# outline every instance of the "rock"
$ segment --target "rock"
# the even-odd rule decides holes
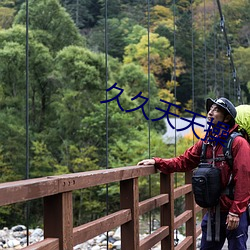
[[[122,228],[118,227],[113,236],[114,239],[119,240],[121,239],[121,229]]]
[[[109,237],[113,236],[115,232],[113,231],[109,231],[108,234]]]
[[[27,243],[27,237],[23,237],[20,241],[21,245],[23,245]]]
[[[42,237],[43,235],[43,230],[39,228],[37,228],[32,232],[31,236],[34,237]]]
[[[109,237],[108,240],[108,242],[113,243],[117,240],[112,237]]]
[[[119,226],[116,230],[108,232],[108,240],[106,233],[101,234],[91,239],[86,242],[74,246],[73,250],[107,250],[107,245],[109,250],[121,250],[121,229]],[[5,249],[10,250],[14,250],[21,249],[27,246],[27,231],[25,227],[26,226],[18,225],[11,228],[10,230],[7,228],[0,230],[0,250]],[[34,243],[38,242],[44,239],[44,232],[40,227],[35,229],[29,229],[29,243],[30,245]],[[160,243],[157,243],[151,250],[161,250]],[[179,244],[183,240],[184,236],[182,236],[178,231]],[[145,233],[139,235],[140,239],[144,238],[149,235]]]
[[[97,246],[94,246],[90,249],[93,250],[100,250],[101,249],[100,246],[96,245]]]
[[[7,234],[6,230],[0,230],[0,238],[2,238],[6,236]]]
[[[104,241],[100,242],[100,245],[103,246],[107,246],[107,241],[106,240],[102,240]]]
[[[19,241],[15,239],[12,239],[8,241],[7,242],[8,247],[11,247],[12,248],[17,246],[21,244],[20,243]]]
[[[104,234],[102,234],[100,235],[95,238],[96,242],[96,243],[100,243],[101,242],[105,239],[106,239],[106,235]]]
[[[23,225],[18,225],[13,227],[10,229],[14,232],[26,230],[26,227]]]
[[[15,247],[16,250],[24,248],[20,245],[19,245]]]
[[[121,241],[119,240],[115,242],[114,241],[113,246],[116,248],[114,249],[120,250],[121,248]]]
[[[91,239],[86,242],[90,245],[94,245],[95,241],[95,239]]]
[[[74,247],[73,249],[76,250],[89,249],[87,247],[87,243],[82,243],[84,244],[79,244]]]

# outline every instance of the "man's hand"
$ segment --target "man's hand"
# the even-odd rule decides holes
[[[155,160],[153,159],[146,159],[144,160],[143,160],[137,163],[137,165],[155,165]]]
[[[227,229],[230,230],[236,229],[239,225],[239,220],[240,220],[239,216],[235,215],[231,215],[230,212],[227,216],[226,225],[227,223]]]

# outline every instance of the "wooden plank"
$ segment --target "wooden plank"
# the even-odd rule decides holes
[[[140,177],[138,176],[147,176],[153,174],[157,172],[154,166],[150,165],[146,165],[144,166],[133,166],[117,168],[104,170],[100,170],[84,172],[80,173],[70,174],[58,176],[60,178],[59,183],[60,192],[62,192],[79,189],[91,187],[114,182],[118,182],[124,180]]]
[[[136,179],[133,179],[121,181],[120,186],[120,203],[121,209],[130,209],[131,211],[131,221],[130,221],[126,223],[121,226],[121,249],[138,250],[139,250],[139,195],[138,178],[134,178]]]
[[[59,250],[59,239],[53,238],[47,238],[42,241],[32,244],[26,247],[22,248],[24,250]]]
[[[195,213],[197,213],[203,210],[204,209],[196,204],[195,207]]]
[[[187,237],[175,247],[175,250],[177,250],[188,249],[193,243],[193,237],[191,236],[189,236]]]
[[[146,250],[150,249],[156,244],[160,241],[165,238],[169,235],[169,227],[167,226],[163,226],[165,227],[161,227],[151,234],[146,237],[140,241],[140,250]]]
[[[53,195],[57,193],[58,193],[58,180],[55,176],[55,178],[51,177],[46,177],[42,178],[37,178],[26,180],[17,181],[13,182],[3,183],[0,184],[0,206],[16,203],[44,197],[45,196]]]
[[[161,194],[146,200],[139,203],[139,215],[142,215],[152,210],[165,204],[169,202],[169,198],[168,194]]]
[[[188,193],[192,192],[192,186],[191,184],[188,184],[181,186],[177,188],[175,188],[174,193],[174,199],[176,199],[182,196],[183,195],[187,194]]]
[[[202,232],[202,229],[200,225],[196,228],[196,237],[200,236]]]
[[[0,184],[0,206],[26,201],[34,199],[41,198],[59,193],[85,188],[116,182],[133,178],[136,178],[140,176],[146,176],[157,172],[154,166],[131,166],[129,167],[124,167],[112,169],[83,172],[78,173],[44,177],[18,181],[3,183]]]
[[[73,217],[72,196],[72,192],[65,192],[67,193],[58,194],[53,196],[45,197],[44,200],[44,238],[59,238],[60,249],[67,250],[73,250]]]
[[[163,194],[169,194],[169,203],[163,205],[160,210],[160,214],[161,226],[168,226],[169,228],[169,232],[168,236],[161,241],[161,250],[173,250],[174,248],[174,197],[174,181],[173,174],[167,175],[166,175],[162,173],[160,175],[160,193]]]
[[[174,219],[174,229],[177,229],[178,228],[186,222],[192,217],[192,211],[190,210],[188,210],[184,212]]]
[[[192,214],[191,213],[191,217],[186,223],[186,236],[193,236],[194,239],[196,239],[196,211],[195,213],[196,204],[194,198],[193,192],[192,192],[185,195],[185,210],[190,210]],[[193,173],[191,171],[185,173],[185,183],[187,183],[191,184],[192,178]],[[192,243],[188,248],[188,250],[196,250],[196,240],[192,242]]]
[[[124,209],[119,211],[103,217],[93,221],[80,226],[74,228],[73,231],[73,240],[74,246],[76,245],[84,242],[95,237],[96,236],[113,229],[129,221],[131,221],[131,213],[130,209]]]

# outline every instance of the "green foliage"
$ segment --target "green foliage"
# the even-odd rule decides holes
[[[15,12],[13,8],[1,7],[0,8],[0,30],[1,28],[6,29],[7,29],[12,26],[11,25],[13,21],[14,17],[14,12]]]
[[[125,49],[124,64],[133,62],[138,64],[142,66],[146,73],[150,66],[150,72],[158,79],[158,83],[159,87],[164,88],[166,80],[166,74],[168,74],[168,77],[172,75],[174,67],[173,54],[173,48],[167,38],[161,37],[155,33],[150,33],[149,37],[146,35],[142,36],[139,43],[127,45]],[[178,62],[178,67],[175,68],[175,73],[178,77],[183,70],[183,64],[179,57]],[[150,43],[150,51],[148,51],[148,38]],[[148,56],[150,56],[150,62],[154,62],[149,65],[148,62]]]
[[[53,173],[53,169],[56,162],[53,158],[51,154],[48,150],[44,142],[33,141],[32,144],[31,151],[33,152],[33,156],[31,161],[30,164],[31,164],[30,171],[30,178],[47,176],[55,174]]]
[[[14,98],[10,100],[12,106],[17,107],[20,111],[22,103],[18,97],[20,98],[19,93],[24,93],[22,83],[25,82],[25,74],[24,76],[25,68],[25,55],[23,46],[15,42],[11,42],[7,43],[2,43],[3,46],[0,50],[0,80],[3,84],[4,98],[8,99],[10,97]]]
[[[48,47],[53,51],[58,51],[66,46],[73,45],[84,45],[83,39],[71,18],[64,8],[60,5],[58,0],[42,0],[38,2],[34,0],[30,0],[29,3],[29,17],[30,21],[29,28],[32,30],[36,31],[36,35],[40,42],[41,42]],[[15,18],[14,25],[19,24],[26,25],[26,7],[24,3]]]
[[[128,18],[124,18],[120,19],[116,18],[111,18],[107,19],[107,32],[108,54],[113,57],[122,60],[122,58],[124,54],[124,49],[129,43],[128,37],[132,31],[133,27],[134,26],[130,24],[134,24],[132,20]],[[100,20],[100,21],[97,26],[93,28],[93,29],[87,36],[88,47],[92,50],[96,51],[105,52],[106,48],[103,40],[104,34],[105,21],[104,19]]]
[[[23,179],[25,175],[25,130],[24,126],[23,121],[17,114],[15,108],[11,108],[3,110],[6,112],[0,112],[0,133],[1,149],[0,153],[1,157],[1,182],[12,181],[16,180]]]
[[[65,7],[70,14],[76,25],[79,29],[93,27],[97,23],[100,18],[101,10],[100,11],[101,5],[98,0],[87,0],[83,1],[67,0],[60,0],[61,4]]]
[[[248,97],[249,96],[250,90],[249,86],[250,78],[250,74],[249,70],[250,64],[249,60],[250,52],[250,47],[246,48],[242,47],[240,47],[236,49],[234,53],[235,57],[235,63],[238,70],[238,74],[240,75],[240,81],[247,83],[247,86],[243,86],[244,90]],[[249,100],[248,98],[247,102]]]

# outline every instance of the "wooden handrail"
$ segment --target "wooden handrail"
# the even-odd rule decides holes
[[[149,176],[157,173],[155,166],[130,166],[120,168],[100,170],[70,174],[31,179],[5,183],[0,184],[0,206],[22,202],[40,198],[44,198],[44,240],[22,249],[53,250],[72,250],[74,246],[90,239],[102,233],[112,230],[117,227],[121,226],[121,239],[122,249],[137,250],[146,250],[152,247],[161,240],[161,250],[178,249],[196,249],[196,238],[201,231],[199,226],[196,227],[196,213],[200,212],[201,208],[196,205],[193,198],[191,183],[191,173],[186,173],[186,184],[178,188],[174,189],[174,183],[173,174],[167,175],[160,173],[160,194],[143,201],[139,202],[139,187],[138,178],[142,176]],[[120,182],[120,210],[98,219],[73,228],[73,212],[72,191],[111,183],[113,182]],[[160,228],[143,239],[139,240],[139,216],[151,211],[159,206],[161,217]],[[174,230],[183,225],[186,224],[186,238],[176,247],[174,247]],[[181,196],[185,196],[185,211],[174,219],[174,200]]]

